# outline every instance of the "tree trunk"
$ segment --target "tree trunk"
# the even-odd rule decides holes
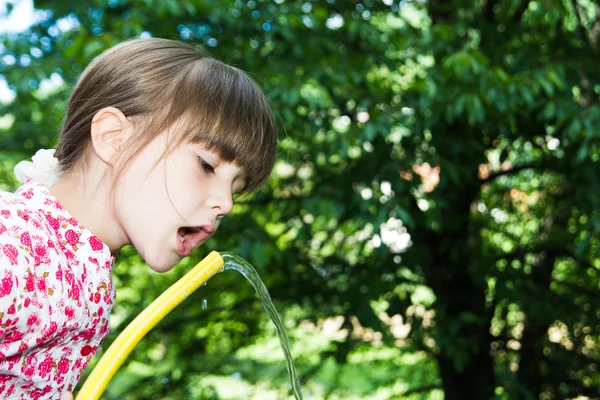
[[[427,283],[435,292],[436,328],[441,342],[437,344],[440,349],[437,359],[446,400],[490,399],[493,395],[495,386],[493,359],[490,353],[492,338],[490,331],[491,315],[486,309],[485,291],[486,287],[484,276],[474,263],[481,253],[478,229],[474,231],[470,228],[470,213],[471,205],[479,190],[479,181],[476,175],[465,181],[463,187],[456,186],[446,180],[445,184],[440,183],[439,190],[445,192],[443,197],[448,201],[448,205],[442,213],[441,219],[443,226],[439,232],[428,231],[421,239],[432,252],[429,265],[425,268]]]
[[[543,385],[547,378],[543,376],[542,367],[547,357],[543,354],[544,342],[551,321],[547,319],[547,313],[539,313],[537,314],[530,312],[525,308],[526,316],[521,342],[519,368],[517,376],[522,388],[523,387],[533,396],[529,398],[538,398],[543,389]],[[540,260],[533,266],[531,281],[534,293],[549,293],[552,273],[556,258],[555,254],[544,253],[540,256]]]

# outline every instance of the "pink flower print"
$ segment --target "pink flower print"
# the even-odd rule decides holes
[[[21,236],[20,241],[24,246],[31,248],[31,240],[30,236],[28,232],[24,232]]]
[[[87,274],[88,276],[87,271],[87,269],[84,263],[83,270],[83,271],[81,275],[81,282],[84,283],[86,282]]]
[[[72,246],[76,246],[78,244],[79,240],[79,238],[76,232],[71,229],[69,229],[65,234],[65,238],[67,242],[68,243]]]
[[[18,210],[17,212],[17,216],[21,218],[26,221],[28,221],[30,217],[29,216],[28,214],[23,212],[22,210]]]
[[[92,250],[97,251],[102,251],[104,246],[102,241],[98,238],[95,236],[91,236],[88,240]]]
[[[94,301],[97,305],[100,302],[101,298],[101,294],[98,292],[96,292],[94,296]]]
[[[35,252],[38,257],[42,258],[46,256],[47,254],[47,249],[45,246],[41,245],[36,245],[35,248]]]
[[[62,280],[63,272],[61,267],[59,263],[55,276],[57,281],[61,281]]]
[[[63,210],[63,208],[58,201],[51,199],[46,199],[44,202],[44,204],[46,204],[55,208],[60,211],[61,210]]]
[[[67,306],[64,311],[65,315],[70,320],[74,318],[74,311],[73,307],[69,306]]]
[[[8,210],[2,210],[1,213],[2,216],[6,219],[10,218],[11,214],[12,213]]]
[[[68,283],[72,286],[74,285],[74,275],[71,271],[67,269],[65,272],[65,278]]]
[[[0,285],[0,297],[8,296],[11,292],[13,287],[13,277],[11,272],[6,270],[5,269],[4,276],[1,280]]]
[[[81,349],[80,354],[85,357],[86,357],[92,353],[93,351],[93,350],[92,346],[88,345],[86,345]]]
[[[69,360],[65,357],[63,357],[58,363],[57,367],[58,369],[59,374],[63,375],[67,373],[69,369]]]
[[[47,289],[48,285],[47,279],[44,276],[43,278],[39,278],[37,281],[37,286],[38,290],[45,293]]]
[[[49,198],[44,200],[44,204],[47,205],[51,206],[58,210],[63,210],[63,208],[59,202],[55,200]]]
[[[46,338],[54,334],[57,330],[57,323],[54,321],[53,320],[44,332],[43,336]]]
[[[26,279],[26,291],[31,292],[35,290],[35,279],[33,274],[31,273],[29,273]]]
[[[35,366],[37,364],[37,360],[38,356],[35,352],[32,352],[27,355],[24,360],[26,364]]]
[[[32,222],[33,226],[37,229],[41,229],[42,225],[40,223],[37,219],[33,219]]]
[[[73,226],[76,227],[78,226],[78,223],[76,219],[74,218],[69,218],[68,223]]]
[[[55,375],[54,380],[58,385],[60,385],[58,389],[60,393],[61,390],[62,392],[62,388],[64,384],[65,378],[64,376],[59,375]]]
[[[23,366],[22,365],[21,371],[28,377],[29,377],[33,376],[35,372],[36,358],[36,357],[31,354],[27,356]]]
[[[78,301],[78,305],[79,304],[81,293],[81,291],[79,285],[75,284],[69,292],[68,292],[71,298]]]
[[[27,297],[24,302],[24,306],[25,308],[29,307],[29,306],[31,303],[31,299],[28,297]]]
[[[75,255],[72,251],[68,250],[66,250],[64,254],[67,259],[67,260],[71,261],[75,259]]]
[[[100,329],[99,332],[100,335],[104,336],[105,332],[106,333],[108,329],[108,324],[103,324]]]
[[[20,359],[21,355],[19,354],[15,354],[5,359],[9,364],[9,368],[7,369],[11,370],[14,366]]]
[[[15,389],[15,385],[17,384],[13,383],[8,389],[6,395],[7,396],[12,396],[10,395],[14,394]]]
[[[9,259],[11,263],[11,265],[15,265],[17,264],[18,252],[16,248],[13,245],[9,244],[5,244],[3,247],[3,252]]]
[[[30,199],[33,197],[34,193],[33,194],[33,189],[29,189],[27,190],[22,192],[22,194],[25,198]]]
[[[16,310],[14,303],[12,304],[8,307],[7,312],[10,315],[15,314]],[[8,320],[7,323],[8,325]]]
[[[44,377],[51,372],[52,368],[53,361],[50,354],[47,354],[45,359],[38,365],[38,371],[41,377]]]
[[[91,357],[86,357],[88,358],[85,358],[82,364],[81,370],[80,371],[77,375],[76,380],[79,380],[82,371],[84,371],[91,360]],[[92,351],[92,355],[93,355],[95,350],[93,347]]]
[[[58,220],[50,215],[46,214],[46,219],[50,226],[56,231],[60,228],[60,224]]]
[[[23,336],[23,333],[19,331],[13,330],[5,337],[5,342],[8,343],[16,342],[21,340]]]
[[[39,325],[40,321],[39,317],[38,317],[37,313],[34,313],[30,315],[27,321],[27,326],[30,327],[34,325]]]
[[[65,356],[71,356],[73,352],[73,348],[69,346],[65,346],[61,349]]]
[[[96,333],[96,329],[93,327],[83,331],[80,335],[80,336],[88,340],[92,339]]]
[[[35,246],[34,257],[34,266],[38,266],[42,263],[47,263],[49,262],[49,258],[47,255],[47,248],[44,246],[39,244]]]
[[[8,231],[7,230],[6,226],[2,223],[0,221],[0,234],[1,236],[4,232]]]

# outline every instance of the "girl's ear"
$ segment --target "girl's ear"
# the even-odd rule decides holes
[[[120,152],[122,145],[129,139],[133,132],[133,125],[119,109],[112,107],[107,107],[100,110],[94,115],[91,125],[91,139],[93,149],[97,156],[108,165],[113,166],[117,156]]]

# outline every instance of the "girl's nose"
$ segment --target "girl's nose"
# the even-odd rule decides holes
[[[210,207],[217,212],[217,216],[222,217],[228,214],[232,210],[233,206],[233,200],[232,196],[231,191],[226,191],[228,192],[223,191],[223,192],[213,195],[209,198],[208,203],[209,207]]]

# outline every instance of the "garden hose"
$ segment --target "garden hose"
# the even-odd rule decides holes
[[[218,252],[214,251],[209,254],[192,269],[170,287],[139,314],[115,340],[102,357],[91,373],[78,393],[75,400],[97,400],[104,391],[109,382],[126,358],[137,344],[145,335],[149,331],[171,311],[204,283],[217,273],[223,270],[224,261]]]

